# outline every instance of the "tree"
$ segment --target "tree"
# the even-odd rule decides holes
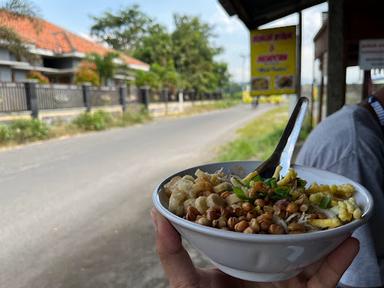
[[[0,38],[1,40],[0,47],[5,48],[15,55],[16,60],[27,59],[31,61],[35,60],[35,56],[30,53],[24,42],[16,32],[12,29],[6,27],[6,22],[12,19],[16,19],[25,18],[32,22],[36,31],[39,32],[40,26],[40,21],[38,18],[39,10],[32,2],[25,0],[7,0],[4,4],[0,6]]]
[[[136,72],[135,83],[137,87],[149,86],[151,88],[155,90],[159,90],[161,87],[161,81],[159,75],[158,75],[151,70],[147,72],[143,71],[138,71]]]
[[[200,18],[194,16],[178,15],[174,15],[175,29],[172,34],[173,49],[175,68],[181,75],[183,79],[189,81],[184,81],[187,89],[193,89],[199,92],[212,92],[217,89],[218,77],[215,73],[215,64],[214,57],[222,52],[221,48],[213,46],[210,41],[213,36],[214,38],[213,29],[209,24],[201,22]]]
[[[87,56],[87,60],[90,62],[95,64],[97,72],[98,73],[101,84],[106,85],[109,78],[110,80],[115,74],[117,67],[116,62],[115,64],[114,60],[119,57],[117,52],[110,52],[103,56],[95,53],[92,53]]]
[[[214,46],[211,41],[214,35],[212,26],[204,22],[198,17],[182,15],[174,15],[175,30],[170,32],[162,25],[157,23],[141,11],[137,5],[120,10],[115,14],[108,12],[99,17],[93,17],[95,23],[92,27],[92,33],[116,49],[122,50],[151,65],[150,71],[146,74],[138,71],[136,82],[138,86],[146,84],[157,90],[162,87],[174,90],[176,87],[194,90],[201,93],[212,92],[228,84],[229,76],[226,63],[217,62],[214,58],[222,52],[222,48]]]
[[[168,32],[165,27],[159,24],[155,24],[149,28],[147,34],[143,36],[139,44],[135,49],[133,53],[133,56],[145,62],[150,64],[157,63],[163,66],[173,66],[173,45],[171,36]]]
[[[109,12],[105,12],[100,17],[92,16],[92,18],[95,22],[91,28],[91,35],[95,36],[108,44],[114,49],[122,51],[133,51],[147,32],[153,21],[153,20],[141,11],[139,9],[139,5],[134,5],[119,10],[115,13]]]

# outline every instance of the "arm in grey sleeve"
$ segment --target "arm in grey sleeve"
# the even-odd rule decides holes
[[[297,163],[307,166],[315,167],[340,174],[361,184],[366,187],[374,197],[375,207],[384,207],[382,190],[383,184],[383,171],[382,162],[376,153],[372,153],[372,148],[367,145],[363,145],[363,150],[359,151],[350,151],[347,157],[340,158],[335,162],[333,157],[330,157],[330,150],[325,150],[326,156],[322,153],[314,153],[312,145],[309,145],[298,154]],[[380,223],[384,223],[384,216],[380,214],[382,209],[375,209],[374,215],[370,224],[360,228],[352,235],[360,240],[360,252],[342,278],[341,283],[349,287],[382,287],[382,275],[380,275],[380,268],[378,263],[377,254],[380,258],[382,246],[384,242],[382,233],[375,233],[382,231],[378,228]]]
[[[380,156],[371,149],[370,145],[360,145],[361,149],[358,153],[352,153],[349,157],[342,159],[331,166],[326,170],[341,174],[353,180],[362,184],[372,195],[374,199],[374,204],[376,208],[369,224],[357,229],[353,236],[360,240],[360,252],[342,278],[341,283],[351,287],[381,287],[383,284],[383,275],[380,275],[380,268],[378,262],[378,258],[382,257],[384,249],[384,237],[380,231],[382,223],[384,223],[384,211],[379,207],[384,207],[383,180],[384,171],[383,166],[384,162],[380,160]]]

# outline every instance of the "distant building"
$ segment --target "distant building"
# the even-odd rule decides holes
[[[114,50],[107,48],[101,44],[95,42],[75,34],[53,24],[45,20],[40,20],[38,29],[36,30],[33,23],[26,18],[3,17],[1,24],[12,29],[24,40],[30,52],[36,55],[38,60],[34,63],[17,61],[14,55],[4,48],[0,48],[0,81],[9,81],[16,82],[25,80],[29,71],[38,71],[45,75],[53,83],[73,83],[77,66],[85,57],[89,53],[96,53],[102,55]],[[149,65],[125,54],[120,54],[120,58],[115,60],[121,64],[125,64],[131,69],[149,71]],[[113,79],[111,79],[110,84],[115,84],[128,79],[132,79],[132,75],[117,73]]]

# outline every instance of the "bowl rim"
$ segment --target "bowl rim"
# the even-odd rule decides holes
[[[350,235],[356,228],[366,223],[372,215],[373,209],[373,198],[366,188],[360,184],[342,175],[324,170],[295,164],[291,166],[295,169],[298,168],[308,170],[314,172],[320,171],[334,176],[343,181],[349,182],[361,193],[367,198],[367,208],[362,219],[356,220],[341,226],[328,230],[324,230],[306,233],[294,234],[270,235],[272,234],[248,234],[231,231],[222,230],[215,228],[201,225],[182,218],[176,215],[171,212],[161,204],[159,194],[161,187],[173,177],[191,169],[197,169],[205,166],[225,164],[236,164],[258,162],[260,161],[229,161],[227,162],[220,162],[208,163],[187,168],[177,172],[168,177],[159,184],[156,187],[152,195],[152,200],[155,207],[162,215],[170,221],[172,225],[176,224],[193,231],[203,234],[216,237],[241,241],[252,242],[296,242],[320,239],[321,238],[330,238],[338,236],[342,234]]]

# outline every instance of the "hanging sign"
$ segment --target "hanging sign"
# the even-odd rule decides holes
[[[250,35],[251,51],[251,96],[266,95],[289,94],[295,94],[296,62],[296,26],[288,26],[284,27],[251,31]]]
[[[359,45],[359,65],[362,70],[368,70],[380,68],[384,68],[384,39],[368,39],[366,40],[360,40]]]

